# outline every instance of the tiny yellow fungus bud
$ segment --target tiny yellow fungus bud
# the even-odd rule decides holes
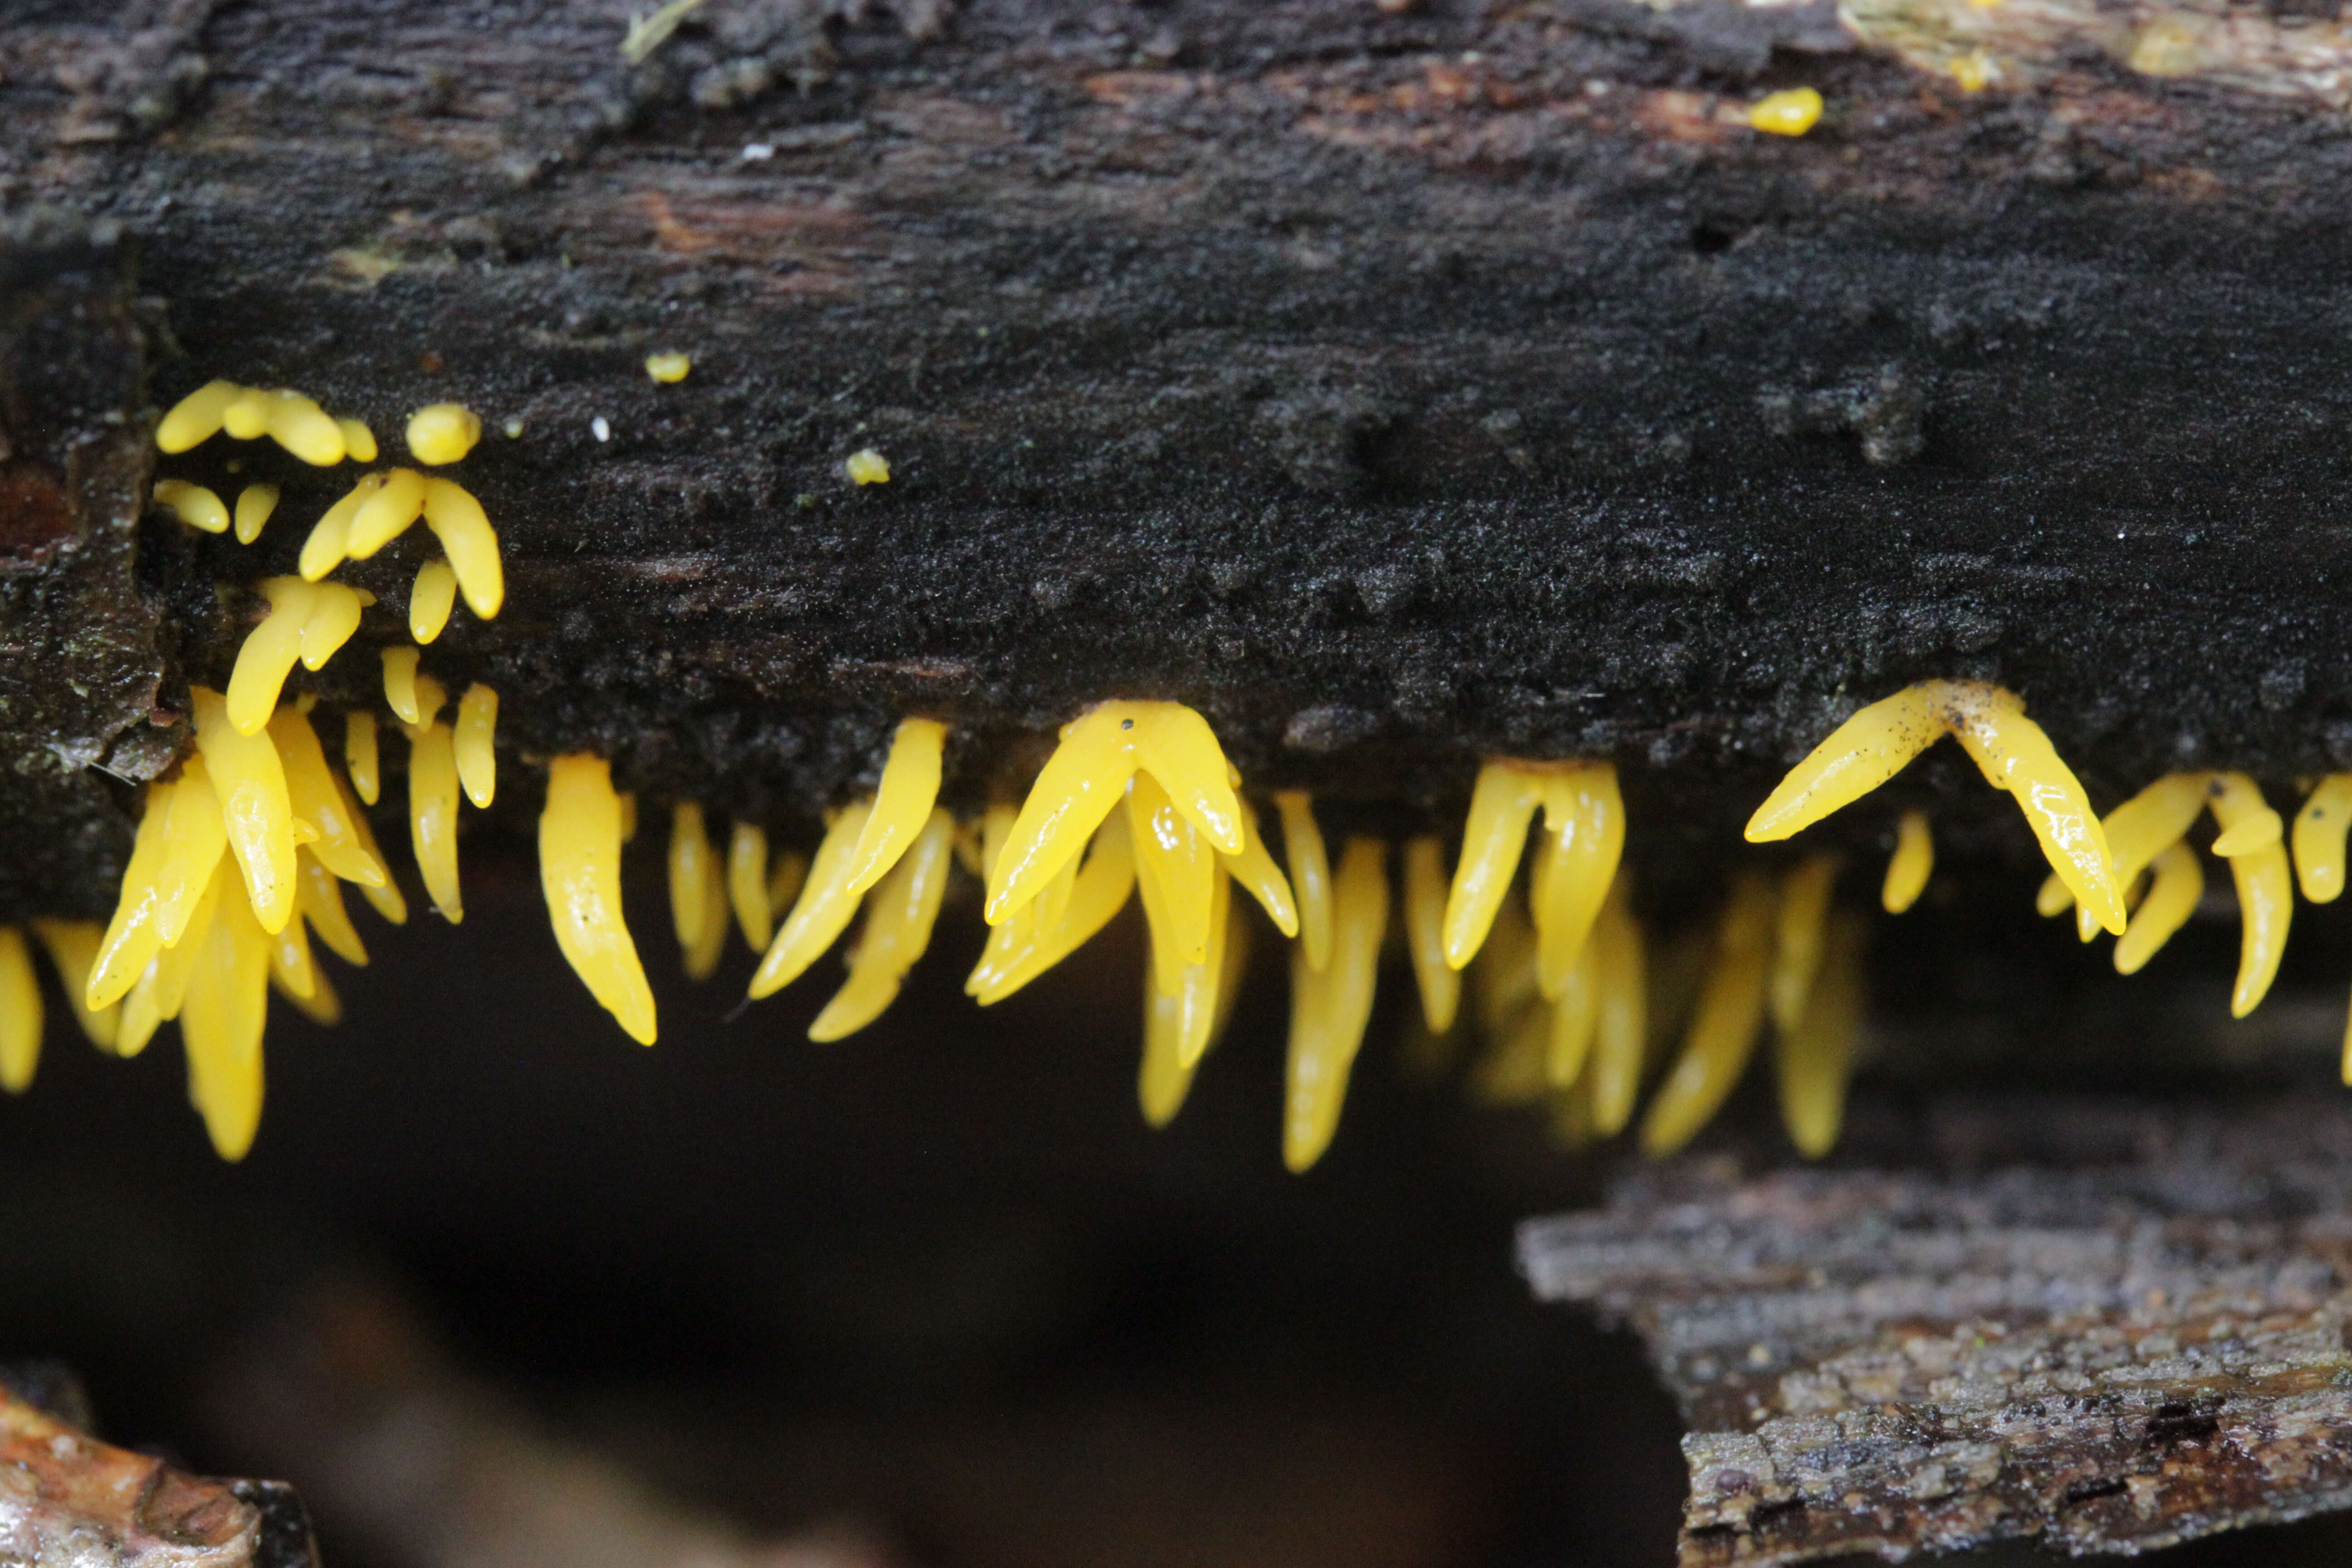
[[[656,383],[672,384],[683,381],[691,370],[690,357],[683,353],[670,352],[649,354],[645,362],[645,368],[649,377]]]
[[[471,683],[460,701],[453,728],[456,766],[467,797],[478,808],[487,808],[495,798],[496,774],[495,731],[499,703],[498,692],[485,683]]]
[[[624,918],[619,872],[623,835],[620,797],[612,787],[608,763],[587,754],[566,754],[551,760],[547,803],[539,825],[542,887],[559,947],[591,993],[631,1037],[648,1046],[657,1038],[655,1003]]]
[[[457,589],[457,576],[446,558],[437,557],[420,565],[409,600],[408,619],[413,639],[420,645],[430,645],[443,630],[453,609]]]
[[[504,434],[510,439],[518,439],[524,434],[525,421],[520,416],[509,416],[501,426]]]
[[[1998,68],[1990,56],[1980,49],[1952,59],[1948,68],[1957,84],[1967,93],[1981,92],[1993,79]]]
[[[257,439],[268,432],[274,399],[272,393],[260,389],[244,388],[222,410],[222,428],[233,438],[240,440]]]
[[[2345,882],[2347,829],[2352,829],[2352,773],[2336,773],[2326,775],[2313,791],[2295,818],[2292,840],[2294,863],[2304,898],[2314,903],[2332,902],[2343,893]]]
[[[369,463],[376,461],[379,456],[378,443],[368,426],[356,418],[341,417],[334,421],[343,439],[347,455],[355,462]]]
[[[210,489],[178,479],[165,479],[156,482],[153,491],[155,500],[172,510],[182,521],[208,532],[220,533],[229,530],[231,520],[227,508],[217,494]]]
[[[707,885],[716,877],[716,851],[709,839],[700,805],[688,801],[675,805],[667,860],[668,889],[674,932],[682,950],[690,955],[703,943],[710,906]]]
[[[888,461],[877,448],[866,447],[850,456],[845,462],[845,470],[850,479],[858,486],[889,482],[891,476]]]
[[[1770,93],[1749,108],[1748,121],[1755,130],[1776,135],[1797,137],[1806,134],[1818,122],[1825,105],[1820,93],[1812,88],[1805,87]]]
[[[460,404],[444,403],[419,409],[410,416],[405,432],[407,446],[417,461],[432,467],[456,462],[465,458],[480,438],[480,418]]]
[[[161,420],[154,435],[158,449],[169,455],[189,450],[222,429],[225,410],[244,395],[244,389],[232,382],[215,380],[209,383],[180,400]]]
[[[274,485],[257,483],[245,487],[238,495],[234,514],[234,531],[240,543],[252,543],[259,535],[280,499],[279,488]]]
[[[345,760],[352,786],[362,801],[373,806],[378,801],[380,785],[377,722],[373,713],[356,709],[346,715]]]
[[[725,883],[729,902],[750,948],[763,952],[772,934],[772,909],[768,893],[768,853],[765,831],[756,824],[740,821],[734,823],[728,851]]]

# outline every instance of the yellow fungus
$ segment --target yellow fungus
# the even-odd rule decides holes
[[[439,542],[468,606],[480,620],[495,619],[502,605],[504,590],[503,571],[497,535],[479,503],[471,493],[452,480],[436,477],[426,481],[422,500],[422,516]]]
[[[876,448],[866,447],[850,456],[845,461],[845,468],[848,478],[858,487],[890,482],[891,473],[887,458]]]
[[[1443,928],[1446,960],[1456,970],[1466,966],[1482,946],[1516,873],[1529,823],[1543,799],[1543,778],[1538,766],[1496,759],[1483,765],[1475,782]]]
[[[2280,845],[2284,841],[2284,824],[2276,812],[2265,805],[2250,809],[2235,822],[2217,836],[2211,847],[2214,854],[2224,858],[2233,858]]]
[[[205,949],[189,973],[180,1020],[188,1065],[191,1100],[202,1116],[217,1153],[226,1161],[237,1162],[248,1152],[258,1126],[264,1092],[262,1050],[270,963],[270,940],[246,903],[229,891],[221,896],[217,913],[204,936]]]
[[[1967,93],[1981,92],[1994,79],[1999,68],[1990,55],[1979,49],[1955,58],[1948,63],[1948,68],[1958,85]]]
[[[2255,1008],[2268,991],[2284,951],[2292,918],[2293,894],[2287,851],[2274,834],[2264,839],[2265,817],[2276,821],[2253,780],[2240,772],[2211,774],[2207,802],[2222,830],[2215,849],[2239,834],[2241,849],[2229,858],[2240,907],[2242,939],[2240,964],[2231,999],[2232,1017],[2243,1017]]]
[[[1847,720],[1788,774],[1752,816],[1744,833],[1750,842],[1782,840],[1882,784],[1946,732],[1957,738],[1988,781],[2013,796],[2052,867],[2071,894],[2107,931],[2120,934],[2125,923],[2121,889],[2110,865],[2108,842],[2081,787],[2015,695],[1980,681],[1924,681],[1863,709]]]
[[[446,726],[429,721],[412,730],[408,773],[413,851],[428,895],[437,910],[453,924],[463,921],[457,836],[459,788],[452,735]]]
[[[298,853],[298,911],[336,955],[356,966],[365,966],[370,959],[342,901],[339,879],[305,847]]]
[[[1278,792],[1275,798],[1281,817],[1290,880],[1299,912],[1299,933],[1309,966],[1318,970],[1328,965],[1331,937],[1330,871],[1325,846],[1306,790]]]
[[[804,887],[766,951],[750,984],[749,994],[753,1000],[762,998],[793,981],[834,942],[856,913],[860,898],[847,889],[851,857],[870,809],[870,802],[859,802],[844,808],[833,820],[811,864]]]
[[[646,372],[654,382],[665,384],[675,384],[686,379],[691,369],[690,357],[685,353],[670,352],[649,354],[644,362]]]
[[[276,707],[284,683],[301,653],[304,628],[316,605],[316,588],[299,577],[271,577],[258,584],[271,609],[242,643],[226,691],[226,710],[230,721],[241,735],[259,733]]]
[[[1531,908],[1538,942],[1538,983],[1548,999],[1560,996],[1614,877],[1622,848],[1625,827],[1623,806],[1613,763],[1570,763],[1548,769],[1542,778],[1546,827],[1539,893]]]
[[[1646,957],[1643,934],[1630,907],[1630,879],[1622,869],[1597,921],[1591,939],[1599,972],[1599,1002],[1591,1061],[1580,1082],[1590,1083],[1591,1130],[1599,1137],[1612,1137],[1626,1126],[1635,1106],[1645,1062],[1648,1030]]]
[[[716,971],[724,954],[730,921],[730,908],[723,878],[714,876],[704,879],[705,910],[697,942],[682,951],[682,968],[689,980],[698,982],[709,979]]]
[[[205,384],[180,400],[161,420],[154,435],[158,448],[168,455],[187,451],[223,429],[223,413],[244,394],[244,389],[232,382],[216,380]]]
[[[2205,806],[2209,775],[2200,772],[2168,774],[2146,787],[2102,819],[2116,884],[2127,887],[2168,846],[2180,840]],[[2053,875],[2043,886],[2036,906],[2042,913],[2055,915],[2074,904],[2064,884]],[[2086,942],[2098,928],[2078,909],[2078,931]]]
[[[1599,956],[1589,940],[1580,949],[1556,996],[1547,998],[1548,1023],[1544,1060],[1544,1080],[1550,1089],[1566,1089],[1577,1084],[1585,1070],[1597,1026],[1600,1002]]]
[[[1473,1066],[1468,1087],[1478,1099],[1496,1106],[1528,1106],[1541,1101],[1550,1088],[1548,1071],[1556,1011],[1533,986],[1532,928],[1525,958],[1529,966],[1527,1001],[1496,1029],[1489,1031],[1488,1047]]]
[[[478,809],[490,806],[495,797],[497,772],[495,741],[499,700],[496,690],[483,682],[470,683],[459,704],[453,726],[455,763],[467,796]]]
[[[1139,893],[1144,906],[1154,960],[1155,982],[1165,994],[1175,992],[1187,967],[1204,962],[1216,881],[1225,874],[1219,860],[1191,821],[1179,812],[1157,780],[1139,773],[1130,780],[1127,814],[1135,848]]]
[[[456,574],[446,558],[436,556],[419,566],[409,598],[408,621],[413,640],[420,645],[430,645],[445,628],[454,606],[457,589]]]
[[[360,626],[363,606],[374,604],[373,595],[337,583],[323,583],[313,585],[312,608],[301,629],[300,656],[304,668],[314,672],[323,668],[332,655],[345,644]],[[290,583],[301,579],[282,579]]]
[[[1821,1159],[1832,1150],[1839,1135],[1864,1012],[1864,990],[1861,957],[1865,932],[1861,921],[1844,915],[1830,923],[1818,978],[1811,990],[1801,1016],[1776,1037],[1775,1065],[1782,1121],[1797,1151],[1807,1159]]]
[[[292,391],[281,390],[272,394],[267,418],[267,434],[282,447],[307,464],[324,467],[341,463],[348,453],[344,434],[339,423],[326,414],[314,400]]]
[[[1437,837],[1426,835],[1412,838],[1405,847],[1403,859],[1403,923],[1424,1020],[1432,1035],[1442,1036],[1452,1027],[1460,1001],[1461,975],[1445,959],[1442,929],[1449,881],[1444,867],[1443,844]]]
[[[1380,952],[1386,931],[1388,894],[1385,844],[1359,836],[1347,843],[1333,881],[1333,945],[1328,966],[1318,972],[1305,963],[1303,944],[1295,952],[1283,1136],[1284,1164],[1294,1173],[1303,1173],[1319,1161],[1336,1132],[1350,1071],[1372,1010]]]
[[[765,831],[755,824],[739,821],[734,824],[728,852],[726,888],[730,907],[746,942],[754,952],[764,952],[772,935],[772,907],[768,895],[768,850]]]
[[[246,486],[236,499],[233,519],[234,534],[240,543],[251,543],[257,539],[280,499],[279,488],[274,485],[257,483]]]
[[[1897,823],[1895,847],[1889,859],[1882,887],[1881,906],[1888,914],[1902,914],[1911,908],[1924,890],[1933,871],[1935,846],[1929,823],[1925,812],[1915,809],[1904,812]]]
[[[394,468],[382,478],[383,481],[364,497],[349,519],[342,542],[343,552],[352,559],[367,560],[402,533],[423,515],[427,485],[425,477],[411,468]]]
[[[318,994],[319,976],[307,939],[305,920],[290,920],[283,931],[266,938],[269,945],[269,968],[271,980],[287,996],[299,1002],[310,1000]]]
[[[669,901],[675,935],[682,950],[689,954],[703,942],[709,903],[707,886],[717,878],[716,851],[709,840],[699,804],[681,801],[674,808],[667,859]]]
[[[1105,820],[1082,867],[1076,870],[1058,918],[1046,928],[1034,930],[993,969],[976,969],[966,987],[982,1005],[989,1005],[1014,993],[1091,939],[1123,908],[1137,886],[1136,863],[1129,816],[1120,812]]]
[[[1144,1054],[1139,1075],[1139,1100],[1149,1126],[1164,1128],[1180,1110],[1200,1062],[1212,1045],[1221,1007],[1238,976],[1230,967],[1233,920],[1232,880],[1220,876],[1213,893],[1207,950],[1202,962],[1188,967],[1178,987],[1166,992],[1149,977],[1144,986]]]
[[[178,479],[166,479],[156,481],[153,490],[154,500],[168,508],[184,522],[208,532],[218,533],[227,531],[231,524],[230,513],[218,495],[210,489]]]
[[[350,525],[362,506],[370,502],[385,485],[387,475],[373,474],[362,476],[351,490],[328,508],[307,537],[298,560],[298,574],[307,581],[320,582],[349,557]]]
[[[0,1089],[16,1095],[28,1088],[37,1070],[42,1040],[44,1011],[39,984],[24,931],[14,926],[0,926]]]
[[[86,992],[105,930],[96,921],[42,919],[32,921],[32,927],[58,973],[64,994],[82,1033],[99,1049],[110,1053],[113,1049],[119,1016],[119,1004],[92,1010],[87,1004]]]
[[[926,952],[953,862],[954,822],[946,811],[934,809],[883,880],[874,889],[856,949],[850,961],[848,979],[810,1026],[809,1038],[820,1043],[840,1039],[871,1023],[896,999],[904,977]]]
[[[82,987],[82,1006],[92,1014],[106,1011],[120,1002],[163,944],[158,922],[159,900],[155,879],[167,852],[164,825],[175,783],[149,784],[132,847],[119,889],[117,901]]]
[[[1816,855],[1801,863],[1783,877],[1777,907],[1774,946],[1769,984],[1769,1009],[1775,1025],[1783,1036],[1795,1032],[1802,1020],[1823,956],[1823,944],[1838,864],[1834,856]]]
[[[338,417],[335,423],[343,438],[347,457],[359,463],[372,463],[377,460],[379,454],[378,445],[369,426],[356,418]]]
[[[373,713],[356,710],[347,713],[345,721],[345,763],[352,788],[362,801],[371,805],[378,802],[380,788],[377,727]]]
[[[1296,937],[1299,931],[1298,913],[1289,883],[1265,847],[1255,811],[1246,801],[1241,805],[1244,845],[1240,855],[1219,855],[1225,870],[1257,903],[1285,937]]]
[[[406,923],[407,912],[405,900],[395,879],[389,874],[390,862],[375,841],[367,816],[347,800],[353,831],[362,847],[377,862],[388,869],[381,886],[359,883],[362,895],[383,919],[395,925]]]
[[[412,414],[405,427],[406,445],[416,460],[429,466],[439,466],[461,461],[478,442],[481,432],[480,419],[470,409],[452,402],[425,406]]]
[[[1806,87],[1772,92],[1758,101],[1748,110],[1748,121],[1755,130],[1776,135],[1796,137],[1804,135],[1816,125],[1825,107],[1822,95],[1813,88]]]
[[[218,794],[200,756],[184,763],[180,783],[169,799],[163,826],[164,850],[154,874],[156,932],[163,946],[171,947],[183,942],[194,911],[227,848],[226,827]]]
[[[389,870],[376,858],[358,827],[358,815],[339,788],[309,719],[292,707],[279,708],[268,723],[268,735],[278,754],[293,813],[314,829],[318,837],[302,850],[338,878],[375,888],[388,879]]]
[[[267,433],[274,402],[273,395],[264,389],[239,388],[236,395],[221,408],[222,427],[234,440],[256,440]]]
[[[935,720],[908,718],[898,725],[877,789],[872,806],[851,855],[847,891],[860,895],[877,883],[929,823],[940,787],[946,726]]]
[[[292,912],[295,879],[293,815],[278,749],[265,734],[243,735],[229,722],[225,699],[200,685],[191,689],[198,746],[213,788],[219,797],[228,847],[242,873],[245,890],[262,930],[270,934],[281,930]]]
[[[1715,949],[1681,1052],[1653,1100],[1640,1131],[1642,1152],[1654,1158],[1676,1152],[1702,1129],[1730,1094],[1748,1065],[1764,1013],[1775,900],[1770,882],[1751,872],[1736,881],[1717,928]]]
[[[117,1054],[129,1058],[140,1053],[161,1023],[178,1016],[191,975],[206,948],[205,939],[224,901],[238,904],[232,870],[225,860],[216,866],[194,907],[185,934],[177,944],[158,950],[123,999],[117,1039]]]
[[[1073,857],[1119,801],[1127,783],[1139,769],[1161,785],[1174,808],[1196,827],[1209,845],[1226,855],[1239,855],[1244,847],[1239,802],[1229,781],[1229,764],[1204,719],[1188,707],[1165,701],[1112,701],[1099,704],[1064,727],[1059,745],[1042,771],[1014,822],[1008,843],[989,876],[985,919],[997,924],[1035,896]]]
[[[2332,902],[2342,894],[2345,884],[2347,828],[2352,828],[2352,773],[2339,773],[2326,775],[2315,787],[2297,814],[2293,829],[2293,857],[2303,897],[2314,903]]]
[[[1535,937],[1521,900],[1507,897],[1496,913],[1470,977],[1480,1031],[1490,1037],[1502,1036],[1523,1011],[1539,1000],[1535,966]]]
[[[415,647],[386,647],[380,651],[387,705],[404,724],[415,725],[425,721],[418,704],[417,670],[420,655]]]
[[[298,994],[289,977],[284,961],[290,952],[284,937],[271,940],[270,984],[308,1017],[323,1027],[340,1024],[342,1013],[340,999],[324,971],[313,965],[306,975],[310,990]],[[308,956],[307,939],[301,940],[304,957]],[[299,932],[299,923],[289,927],[289,932]]]
[[[540,854],[542,886],[559,947],[593,995],[634,1039],[650,1047],[657,1037],[654,1000],[624,918],[620,883],[621,816],[619,797],[611,785],[609,764],[603,759],[575,752],[551,759],[547,802],[540,821]]]
[[[2189,919],[2202,896],[2206,881],[2196,853],[2187,843],[2177,841],[2161,851],[2152,862],[2153,879],[2147,893],[2132,913],[2126,933],[2116,942],[2112,958],[2118,974],[2137,973]]]

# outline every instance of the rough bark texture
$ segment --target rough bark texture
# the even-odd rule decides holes
[[[2072,1552],[2145,1551],[2239,1525],[2288,1520],[2352,1503],[2352,1117],[2325,1100],[2305,1096],[2189,1110],[2061,1098],[1949,1102],[1902,1130],[1914,1154],[1902,1171],[1788,1171],[1743,1179],[1734,1160],[1695,1161],[1621,1182],[1606,1211],[1530,1222],[1520,1232],[1521,1264],[1541,1297],[1591,1304],[1637,1330],[1685,1412],[1691,1484],[1679,1558],[1685,1566],[1792,1563],[1863,1551],[1895,1559],[2024,1536]]]
[[[1710,838],[1853,700],[1919,676],[1976,672],[2018,685],[2106,798],[2180,763],[2245,764],[2277,781],[2352,754],[2352,641],[2335,614],[2352,370],[2336,346],[2352,154],[2335,112],[2343,29],[2318,15],[1945,4],[1746,8],[1721,4],[1166,5],[713,0],[634,65],[625,5],[409,0],[358,6],[127,0],[15,7],[0,38],[0,205],[62,205],[135,237],[156,313],[155,404],[215,375],[303,387],[395,440],[406,410],[447,396],[477,405],[495,433],[464,469],[505,535],[513,592],[495,626],[459,620],[431,657],[446,678],[494,679],[520,747],[596,746],[634,783],[796,817],[871,770],[886,722],[912,708],[960,722],[970,796],[1080,703],[1113,693],[1180,697],[1207,710],[1250,776],[1410,807],[1457,800],[1479,752],[1610,754],[1630,765],[1637,804]],[[145,597],[130,603],[121,497],[82,496],[68,550],[12,553],[15,595],[117,595],[99,695],[80,701],[60,660],[30,660],[16,710],[52,716],[10,745],[38,770],[124,735],[128,777],[152,766],[141,696],[221,674],[253,604],[233,590],[289,564],[306,524],[349,479],[219,441],[164,468],[226,487],[232,455],[288,486],[279,521],[251,549],[147,521]],[[8,908],[103,902],[104,856],[79,879],[37,856],[0,871]],[[1763,89],[1804,81],[1828,96],[1822,125],[1796,141],[1750,132],[1740,110]],[[18,835],[108,834],[75,782],[0,805]],[[365,637],[393,640],[420,541],[352,573],[385,600]],[[889,456],[890,485],[853,489],[840,460],[867,444]],[[37,293],[75,288],[71,248],[33,253]],[[357,695],[373,668],[358,647],[320,678],[330,696]],[[149,417],[134,361],[96,416]],[[690,350],[690,380],[654,385],[645,353]],[[34,387],[61,362],[39,343],[8,374]],[[1653,826],[1646,863],[1668,867],[1685,842]],[[1948,68],[1973,59],[1993,86],[1969,94]]]

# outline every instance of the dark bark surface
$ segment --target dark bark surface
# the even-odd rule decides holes
[[[1521,1264],[1541,1297],[1590,1304],[1637,1329],[1693,1428],[1683,1442],[1692,1476],[1679,1558],[1685,1566],[1786,1563],[1865,1551],[1895,1559],[2023,1536],[2073,1553],[2145,1551],[2231,1528],[2352,1505],[2352,1121],[2322,1097],[2181,1106],[2014,1097],[1948,1102],[1889,1133],[1889,1169],[1782,1172],[1743,1180],[1735,1160],[1693,1161],[1621,1182],[1606,1211],[1530,1222],[1520,1232]]]
[[[634,66],[623,6],[414,1],[351,6],[132,0],[11,7],[0,47],[0,204],[61,205],[121,229],[153,311],[152,399],[126,363],[104,412],[131,425],[210,375],[302,387],[395,442],[407,409],[449,396],[477,406],[493,432],[463,469],[503,532],[512,593],[495,626],[458,617],[427,667],[498,684],[519,747],[605,750],[625,782],[797,819],[874,767],[885,725],[908,710],[953,718],[966,742],[955,789],[979,795],[1078,704],[1110,694],[1181,697],[1206,710],[1249,775],[1408,809],[1455,803],[1480,752],[1612,755],[1630,766],[1647,866],[1711,865],[1764,782],[1856,700],[1928,674],[1991,675],[2021,689],[2105,801],[2181,763],[2247,765],[2279,782],[2352,754],[2337,500],[2352,402],[2340,281],[2352,148],[2315,73],[2342,46],[2326,18],[2247,12],[2228,47],[2155,58],[2194,14],[1884,9],[1844,28],[1822,7],[1560,5],[908,5],[715,0]],[[7,830],[49,840],[101,832],[70,773],[197,678],[218,680],[255,605],[236,589],[289,564],[309,521],[350,480],[218,441],[163,468],[224,486],[232,455],[288,486],[278,521],[250,549],[148,519],[134,606],[120,499],[85,498],[70,551],[11,554],[13,603],[58,605],[68,579],[119,596],[105,678],[85,701],[47,656],[26,665]],[[6,908],[102,905],[106,857],[83,882],[37,855],[0,870]],[[1974,95],[1903,58],[1976,26],[2003,65],[1994,89]],[[1831,104],[1809,137],[1759,136],[1739,113],[1763,89],[1801,81]],[[362,637],[395,641],[416,541],[350,573],[386,604]],[[332,700],[365,690],[373,662],[354,647],[317,680]],[[853,489],[840,461],[867,444],[889,456],[890,485]],[[696,356],[682,385],[654,385],[641,358],[670,347]],[[54,289],[73,253],[9,264]],[[89,617],[28,615],[53,647]],[[11,407],[58,363],[37,344]]]

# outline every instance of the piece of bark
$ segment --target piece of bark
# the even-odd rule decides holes
[[[155,1458],[110,1447],[17,1394],[13,1378],[0,1382],[0,1555],[35,1568],[316,1568],[318,1555],[300,1501],[282,1483],[207,1479],[190,1475]]]
[[[1521,1266],[1542,1299],[1583,1303],[1635,1328],[1685,1414],[1692,1484],[1679,1550],[1684,1568],[1794,1563],[1861,1551],[1895,1559],[2023,1536],[2067,1552],[2143,1552],[2217,1531],[2352,1507],[2352,1111],[2320,1096],[2172,1107],[2054,1096],[1948,1102],[1910,1129],[1911,1169],[1790,1170],[1744,1178],[1732,1159],[1698,1157],[1627,1175],[1602,1211],[1528,1222],[1519,1235]]]

